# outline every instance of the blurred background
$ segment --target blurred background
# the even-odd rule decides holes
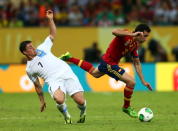
[[[0,131],[51,131],[49,130],[76,131],[82,130],[89,131],[93,130],[112,131],[120,130],[145,131],[178,131],[178,115],[177,110],[178,104],[177,100],[178,96],[178,12],[178,0],[0,0]],[[79,116],[79,111],[73,101],[67,96],[67,102],[74,124],[69,126],[65,125],[62,117],[56,109],[55,104],[48,93],[48,85],[42,81],[44,94],[47,105],[45,112],[39,113],[39,102],[38,97],[35,92],[34,86],[26,74],[26,60],[20,52],[18,48],[21,41],[27,40],[31,40],[36,47],[49,35],[49,30],[48,23],[45,17],[45,10],[52,9],[54,13],[54,18],[57,29],[57,34],[51,51],[58,56],[68,51],[75,57],[86,60],[97,66],[103,54],[111,41],[114,37],[111,32],[115,28],[125,28],[132,31],[138,23],[146,23],[150,25],[152,31],[148,39],[139,50],[139,56],[142,63],[142,70],[146,81],[150,83],[153,89],[153,92],[148,91],[148,89],[142,85],[135,71],[130,59],[129,55],[122,59],[119,65],[136,80],[136,85],[134,91],[132,106],[138,111],[143,107],[148,107],[152,109],[154,113],[154,118],[152,122],[146,123],[141,123],[136,119],[131,119],[122,112],[121,108],[123,101],[123,92],[125,85],[123,82],[114,80],[106,75],[98,79],[94,78],[90,75],[78,67],[72,64],[70,66],[79,79],[85,91],[85,95],[87,102],[87,118],[86,124],[75,124]]]
[[[105,51],[113,37],[111,31],[115,28],[125,28],[131,30],[133,30],[138,23],[146,23],[150,25],[152,29],[151,35],[139,50],[139,56],[142,63],[143,61],[143,72],[145,75],[146,80],[150,82],[156,91],[170,91],[178,89],[178,72],[177,68],[178,54],[178,1],[176,0],[0,0],[0,86],[1,92],[34,92],[33,85],[25,74],[25,66],[26,60],[22,54],[21,55],[18,49],[19,43],[24,40],[32,40],[35,46],[39,45],[45,38],[49,34],[48,23],[45,17],[45,10],[50,9],[54,10],[54,18],[57,28],[57,33],[52,50],[57,57],[69,50],[73,56],[92,62],[95,66],[99,62],[102,55]],[[70,65],[79,78],[83,86],[86,91],[122,91],[125,84],[119,81],[117,82],[106,76],[96,80],[82,70],[73,65]],[[136,90],[145,90],[141,84],[131,64],[131,60],[128,54],[123,60],[121,64],[137,81]],[[103,81],[106,81],[105,87],[103,87]],[[47,91],[47,86],[44,86],[44,90]],[[9,83],[9,78],[12,83]]]

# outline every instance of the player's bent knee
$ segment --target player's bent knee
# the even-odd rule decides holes
[[[76,93],[71,96],[76,103],[80,105],[83,105],[85,103],[85,99],[83,95],[83,92],[78,92]]]
[[[127,83],[127,87],[128,86],[132,88],[134,88],[135,84],[136,84],[135,81],[130,81]]]
[[[77,97],[73,98],[76,103],[80,105],[83,105],[85,103],[85,99],[82,97]]]
[[[64,103],[65,99],[65,94],[59,89],[55,91],[53,97],[56,102],[56,103],[60,104]]]
[[[85,99],[81,98],[76,98],[74,99],[77,104],[82,105],[85,103]]]
[[[63,104],[65,100],[64,98],[60,97],[55,97],[54,95],[54,100],[55,100],[57,104]]]
[[[96,78],[100,78],[100,76],[94,74],[94,76],[92,73],[92,77],[93,76]]]
[[[91,75],[96,78],[99,78],[103,75],[96,73],[92,73]]]
[[[63,104],[64,102],[64,100],[59,100],[55,99],[56,103],[59,104]]]
[[[84,101],[78,101],[77,104],[82,105],[86,104],[85,103]]]
[[[85,99],[81,99],[77,102],[80,106],[81,105],[85,104]]]

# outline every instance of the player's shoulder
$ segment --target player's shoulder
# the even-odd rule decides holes
[[[53,43],[52,39],[53,41],[53,39],[51,36],[47,36],[43,42],[36,48],[39,49],[43,49],[48,50],[52,47]]]
[[[45,38],[44,42],[46,42],[53,43],[54,37],[50,35],[49,35]]]

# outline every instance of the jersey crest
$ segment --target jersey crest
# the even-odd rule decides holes
[[[46,53],[42,50],[36,49],[37,53],[37,56],[42,57],[46,55]]]

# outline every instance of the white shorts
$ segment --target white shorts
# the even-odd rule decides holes
[[[52,98],[53,98],[54,92],[58,89],[59,89],[65,93],[66,95],[66,93],[71,96],[76,93],[79,92],[84,91],[78,79],[79,78],[71,78],[67,79],[60,79],[59,81],[51,82],[49,85],[48,90]]]

